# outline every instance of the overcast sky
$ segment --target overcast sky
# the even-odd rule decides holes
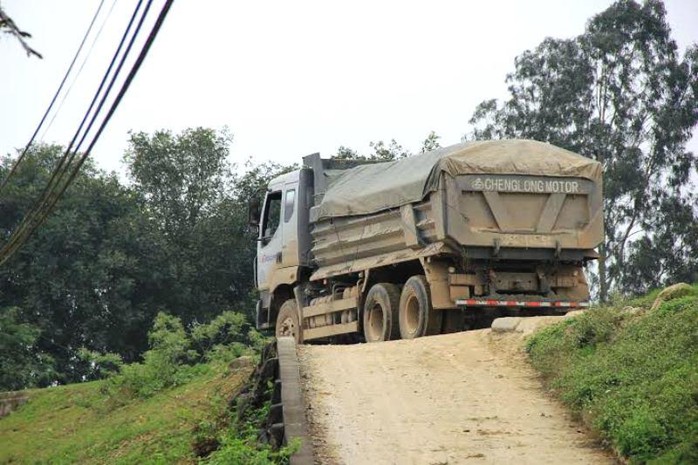
[[[514,57],[540,43],[545,37],[570,38],[583,32],[587,18],[607,8],[611,1],[509,0],[456,1],[293,1],[236,2],[219,0],[177,0],[144,66],[92,155],[100,168],[119,171],[129,130],[148,131],[165,128],[177,131],[190,126],[228,127],[234,136],[231,161],[240,162],[250,156],[259,161],[297,162],[306,153],[333,154],[341,144],[368,153],[368,142],[394,139],[414,152],[431,129],[441,136],[442,146],[457,142],[469,130],[467,123],[477,103],[485,99],[506,97],[505,74],[513,70]],[[98,5],[100,0],[2,0],[3,7],[21,28],[34,34],[29,44],[45,56],[43,60],[28,58],[15,40],[7,36],[0,39],[0,154],[12,153],[28,141],[58,85]],[[43,140],[66,145],[77,127],[137,0],[106,0],[95,28],[104,27],[83,70]],[[681,50],[698,40],[698,0],[670,0],[665,3],[673,34]],[[698,153],[695,136],[690,148]]]

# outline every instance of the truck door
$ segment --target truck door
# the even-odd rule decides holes
[[[298,208],[296,207],[298,194],[298,188],[299,182],[285,183],[283,193],[282,232],[283,242],[282,247],[281,266],[285,267],[290,266],[299,266],[299,260],[298,222]]]
[[[267,192],[263,209],[257,252],[257,287],[260,289],[268,289],[269,285],[268,281],[274,269],[279,266],[281,262],[283,241],[282,232],[282,190]]]

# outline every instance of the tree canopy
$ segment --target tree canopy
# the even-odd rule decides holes
[[[663,2],[650,0],[642,4],[629,0],[620,0],[590,19],[584,33],[572,39],[547,38],[535,49],[526,51],[515,59],[515,70],[507,76],[509,98],[503,101],[486,100],[478,105],[470,121],[475,128],[467,137],[477,139],[526,138],[549,142],[600,161],[604,167],[605,241],[601,248],[596,283],[602,300],[615,288],[637,293],[668,282],[698,280],[698,216],[695,184],[698,158],[685,147],[698,120],[698,45],[693,44],[681,54],[671,35]]]
[[[42,59],[42,55],[27,44],[26,38],[31,38],[31,34],[19,28],[14,21],[4,10],[0,2],[0,34],[14,36],[26,52],[28,56],[35,56]]]
[[[80,356],[81,350],[118,354],[127,362],[137,361],[148,347],[147,330],[160,310],[175,316],[187,326],[209,321],[227,310],[238,310],[251,317],[253,280],[251,271],[256,245],[247,228],[247,200],[284,168],[276,164],[248,165],[240,176],[228,162],[231,137],[227,132],[198,128],[175,134],[165,131],[132,134],[125,158],[131,182],[126,186],[113,174],[104,173],[87,163],[45,224],[0,271],[0,350],[13,363],[0,363],[0,390],[92,379],[94,367]],[[0,197],[0,241],[6,240],[42,191],[63,149],[59,146],[43,145],[32,147]],[[14,161],[7,156],[0,162],[0,176],[6,175]]]

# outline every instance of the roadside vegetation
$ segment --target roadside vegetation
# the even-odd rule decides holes
[[[28,391],[29,401],[7,417],[0,419],[0,464],[21,463],[70,464],[74,463],[153,464],[188,463],[214,464],[229,463],[269,464],[285,463],[294,447],[274,451],[268,444],[259,443],[258,435],[269,408],[267,402],[238,416],[236,398],[247,386],[266,339],[249,326],[243,314],[225,312],[209,323],[196,326],[187,331],[178,318],[162,313],[158,314],[148,337],[150,346],[141,363],[123,364],[115,354],[100,354],[82,350],[81,357],[96,371],[108,377],[102,380]]]
[[[633,464],[698,464],[698,343],[698,284],[663,294],[656,292],[628,301],[619,300],[609,305],[596,308],[543,330],[528,341],[527,347],[532,363],[542,374],[546,383],[584,422],[619,454]],[[658,293],[663,302],[652,308]]]

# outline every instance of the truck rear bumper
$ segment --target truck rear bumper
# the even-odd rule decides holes
[[[528,301],[510,300],[488,299],[459,299],[455,302],[458,307],[504,307],[527,308],[589,308],[589,301]]]

